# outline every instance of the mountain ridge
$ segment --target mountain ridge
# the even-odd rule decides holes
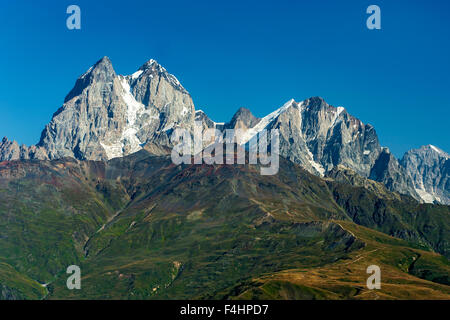
[[[156,156],[144,149],[130,155],[105,161],[82,161],[71,158],[37,161],[8,161],[0,164],[0,210],[8,219],[0,219],[0,283],[6,283],[6,298],[41,297],[45,292],[35,292],[39,284],[47,284],[49,299],[215,299],[236,297],[251,291],[253,299],[268,297],[254,292],[272,275],[286,285],[297,283],[294,298],[373,299],[365,286],[367,266],[374,263],[382,267],[384,284],[381,294],[392,299],[449,297],[448,276],[450,251],[448,217],[450,206],[418,203],[408,196],[401,197],[388,191],[380,182],[370,188],[340,181],[346,177],[358,179],[359,175],[340,166],[335,169],[345,171],[324,179],[308,172],[301,166],[282,158],[279,174],[271,176],[260,176],[258,165],[174,165],[168,155]],[[71,264],[79,265],[83,273],[82,290],[67,290],[64,269]],[[283,288],[263,292],[283,295]],[[28,293],[23,291],[23,286],[29,286]],[[292,278],[279,278],[283,274]],[[316,280],[313,284],[305,278]]]
[[[242,143],[246,143],[263,129],[280,129],[280,155],[302,166],[316,175],[323,176],[337,165],[342,165],[356,171],[360,175],[383,183],[391,190],[410,195],[420,201],[450,203],[450,186],[447,165],[441,164],[441,169],[435,172],[439,178],[423,183],[416,171],[422,168],[419,163],[411,164],[411,152],[400,161],[391,154],[388,149],[381,147],[374,127],[352,116],[342,107],[335,107],[328,104],[321,97],[313,97],[297,102],[293,99],[263,118],[256,118],[248,109],[240,108],[228,123],[215,123],[202,111],[196,111],[191,96],[178,80],[155,60],[151,59],[145,63],[133,74],[124,76],[116,74],[110,59],[106,55],[80,76],[64,100],[64,104],[54,113],[51,122],[45,126],[38,144],[28,147],[4,138],[0,144],[0,160],[38,159],[42,160],[69,157],[81,160],[107,160],[128,155],[139,151],[147,144],[158,145],[163,149],[172,147],[171,134],[175,128],[180,127],[192,132],[195,121],[201,121],[203,128],[239,129],[244,132]],[[435,147],[437,154],[448,154]],[[420,157],[421,164],[427,161],[424,157]]]

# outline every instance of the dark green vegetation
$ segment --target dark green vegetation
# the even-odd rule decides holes
[[[294,164],[281,159],[279,175],[261,177],[258,165],[192,165],[174,166],[168,156],[151,156],[145,150],[131,156],[106,162],[78,161],[74,160],[5,162],[0,164],[0,288],[1,298],[56,299],[219,299],[227,298],[310,299],[449,298],[450,251],[449,240],[450,206],[422,205],[407,197],[390,193],[378,185],[370,188],[313,176]],[[382,270],[383,288],[375,293],[364,288],[367,276],[364,269],[371,264],[379,264]],[[82,290],[66,289],[66,267],[72,264],[80,265],[82,274]],[[45,288],[39,284],[51,283]]]

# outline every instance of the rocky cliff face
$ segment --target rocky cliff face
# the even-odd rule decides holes
[[[336,165],[333,169],[326,173],[326,180],[330,179],[339,182],[354,186],[355,187],[363,187],[371,192],[375,193],[377,197],[389,200],[401,200],[401,197],[398,193],[389,191],[385,184],[363,177],[355,172],[354,170],[347,168],[342,165]]]
[[[356,171],[360,174],[367,177],[373,164],[381,150],[375,130],[371,125],[365,125],[359,120],[348,114],[344,108],[330,106],[322,98],[314,97],[301,102],[289,101],[279,109],[258,121],[254,126],[246,130],[243,142],[247,142],[259,132],[265,129],[278,129],[280,133],[280,154],[292,161],[300,164],[311,172],[322,176],[336,165],[341,164]]]
[[[125,86],[130,90],[129,100],[134,99],[139,104],[144,107],[136,119],[136,135],[141,143],[146,143],[150,141],[166,146],[170,146],[170,135],[174,128],[179,127],[183,127],[192,130],[195,117],[195,111],[193,102],[189,93],[185,90],[176,77],[170,74],[160,65],[154,60],[150,60],[140,68],[137,72],[130,76],[125,77],[126,82]]]
[[[352,116],[342,107],[334,107],[328,104],[320,97],[314,97],[301,102],[289,101],[280,108],[262,119],[256,119],[247,111],[241,109],[227,126],[245,131],[242,142],[246,143],[257,134],[263,130],[279,129],[280,135],[280,154],[284,157],[301,165],[312,173],[322,176],[339,165],[349,168],[362,177],[368,178],[385,184],[389,190],[409,195],[419,200],[426,200],[420,197],[405,169],[387,148],[381,148],[375,129],[369,124],[364,124],[358,119]]]
[[[42,160],[48,159],[47,155],[47,151],[44,149],[39,147],[33,146],[28,147],[24,145],[20,145],[16,141],[12,141],[8,140],[5,136],[0,143],[0,161],[6,161],[25,159],[23,160],[34,159],[44,159]]]
[[[207,129],[212,129],[214,128],[220,131],[224,131],[224,123],[222,122],[218,122],[220,123],[215,122],[211,119],[202,110],[198,110],[196,111],[195,112],[195,121],[201,123],[201,126],[203,130],[209,128]]]
[[[388,148],[383,148],[382,152],[379,155],[372,167],[370,173],[369,178],[373,180],[381,182],[391,191],[396,191],[402,194],[410,195],[419,200],[420,198],[415,189],[411,179],[408,175],[404,167],[401,166],[398,161],[390,152]]]
[[[215,122],[210,119],[202,110],[197,110],[195,113],[195,121],[200,122],[202,123],[202,127],[205,128],[215,128]]]
[[[183,127],[192,132],[195,121],[201,122],[202,128],[231,129],[240,129],[242,133],[239,142],[245,144],[263,130],[279,129],[280,134],[280,155],[300,165],[312,173],[322,176],[340,164],[363,177],[382,182],[389,190],[410,195],[422,201],[449,201],[449,155],[436,148],[413,150],[407,153],[401,163],[385,148],[381,148],[375,129],[369,124],[365,124],[351,115],[342,107],[335,107],[328,104],[321,98],[315,97],[299,102],[291,100],[278,109],[263,118],[257,118],[248,109],[240,108],[228,123],[215,123],[201,110],[196,111],[191,97],[176,78],[154,60],[150,60],[132,74],[127,76],[117,75],[109,59],[105,56],[80,77],[60,108],[43,131],[39,143],[35,146],[28,147],[4,138],[0,144],[0,160],[37,159],[55,159],[70,157],[82,160],[107,160],[132,154],[147,146],[147,150],[154,150],[159,154],[168,152],[172,146],[170,139],[174,128]]]
[[[128,106],[124,99],[126,91],[120,78],[116,74],[109,59],[105,56],[78,79],[74,87],[65,99],[64,105],[54,114],[51,121],[43,131],[38,146],[47,150],[49,159],[55,159],[65,157],[70,157],[83,160],[87,159],[98,160],[126,154],[117,141],[128,139],[128,142],[133,143],[131,135],[123,135],[128,124],[127,113]],[[132,152],[139,148],[131,146],[128,151]],[[115,151],[111,150],[113,145],[117,146]]]
[[[251,111],[245,108],[241,107],[234,115],[231,120],[230,122],[226,123],[224,127],[227,129],[241,129],[246,130],[253,127],[258,124],[261,119],[254,116],[251,112]]]
[[[433,202],[435,201],[446,204],[450,204],[450,155],[442,150],[432,145],[427,145],[420,148],[408,151],[403,157],[401,161],[402,166],[406,169],[407,174],[411,177],[416,191],[424,202]]]
[[[82,160],[105,160],[128,155],[140,150],[146,143],[153,142],[165,146],[170,145],[170,134],[175,127],[180,126],[191,128],[193,124],[195,111],[191,97],[174,76],[170,74],[154,60],[149,61],[133,74],[128,76],[117,75],[109,59],[105,56],[78,79],[74,87],[65,99],[63,106],[54,114],[52,120],[43,131],[39,143],[30,150],[24,146],[20,148],[13,143],[2,147],[1,158],[7,160],[23,158],[52,159],[71,157]]]

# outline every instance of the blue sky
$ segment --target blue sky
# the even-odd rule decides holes
[[[36,143],[44,126],[59,107],[79,76],[104,55],[109,56],[119,74],[131,74],[148,59],[154,58],[176,76],[191,94],[197,109],[203,109],[214,121],[227,121],[240,106],[248,107],[256,116],[264,116],[292,98],[298,101],[313,96],[321,96],[330,104],[344,107],[353,115],[375,126],[382,144],[388,147],[399,157],[407,150],[427,144],[434,144],[450,153],[449,125],[450,113],[450,1],[382,0],[254,1],[239,0],[143,1],[61,1],[16,1],[0,1],[0,38],[1,42],[0,59],[0,135],[27,144]],[[66,25],[66,9],[71,3],[81,7],[81,30],[67,30]],[[366,25],[366,7],[376,3],[381,9],[381,30],[367,30]]]

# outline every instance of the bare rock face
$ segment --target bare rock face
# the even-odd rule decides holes
[[[19,146],[16,141],[9,141],[5,136],[0,143],[0,161],[6,161],[18,160],[39,159],[44,160],[48,159],[47,156],[46,150],[35,146],[28,147],[24,145]]]
[[[344,108],[330,106],[322,98],[314,97],[301,102],[289,101],[279,109],[258,121],[255,125],[247,130],[245,142],[249,140],[262,130],[278,129],[280,133],[280,154],[288,159],[301,165],[311,172],[322,176],[336,165],[341,164],[366,177],[370,174],[371,167],[381,150],[375,130],[371,125],[365,125],[359,120],[348,114]]]
[[[127,76],[117,75],[108,57],[103,57],[77,80],[74,87],[65,98],[63,106],[54,114],[51,121],[46,126],[37,145],[32,147],[18,146],[16,142],[3,141],[0,147],[0,160],[35,159],[55,159],[70,157],[81,160],[106,160],[131,154],[140,150],[148,143],[157,144],[163,147],[171,146],[170,137],[175,128],[182,127],[192,131],[195,118],[195,111],[192,98],[176,78],[154,60],[147,61],[137,72]]]
[[[215,122],[210,119],[202,110],[197,110],[195,113],[195,121],[200,122],[202,123],[202,127],[205,128],[214,128],[215,126]]]
[[[251,112],[251,111],[245,108],[241,107],[234,115],[231,120],[231,121],[225,124],[224,128],[229,129],[245,129],[253,128],[261,119],[254,116]]]
[[[381,182],[391,191],[396,191],[402,194],[410,195],[419,201],[420,197],[415,190],[413,183],[411,179],[407,173],[404,167],[401,166],[398,161],[390,152],[388,148],[383,148],[383,149],[378,158],[375,162],[371,170],[369,177],[370,179]]]
[[[122,138],[122,134],[127,123],[126,115],[127,107],[126,102],[122,99],[125,93],[119,78],[116,74],[109,59],[105,57],[99,61],[77,80],[74,87],[65,99],[64,105],[54,114],[51,121],[43,131],[38,146],[47,149],[49,159],[56,159],[64,157],[70,157],[83,160],[87,159],[92,160],[108,159],[108,152],[101,144],[110,145]],[[124,154],[117,144],[116,154]]]
[[[135,73],[129,76],[122,76],[116,74],[109,59],[105,56],[77,80],[75,86],[66,98],[63,106],[53,115],[53,119],[46,127],[43,132],[38,146],[47,150],[49,159],[68,157],[84,160],[106,160],[131,154],[140,150],[148,141],[157,142],[163,146],[170,145],[170,133],[175,126],[185,126],[191,129],[194,118],[194,106],[190,95],[181,85],[175,77],[171,75],[155,61],[151,60],[145,64]]]
[[[20,159],[21,151],[19,146],[16,141],[9,141],[6,136],[1,140],[0,147],[0,159],[4,161],[5,160],[9,160],[7,161]]]
[[[342,107],[334,107],[329,105],[321,98],[316,97],[308,99],[302,103],[302,132],[309,149],[313,155],[315,163],[317,162],[327,171],[331,170],[335,165],[341,164],[354,170],[363,176],[367,176],[374,161],[377,157],[380,151],[380,147],[377,135],[373,127],[369,124],[365,125],[358,119],[352,116]]]
[[[368,178],[385,184],[389,190],[409,195],[419,200],[421,199],[415,190],[411,179],[395,157],[386,149],[381,147],[375,130],[370,124],[364,124],[358,119],[352,116],[342,107],[334,107],[328,104],[320,97],[312,97],[301,102],[289,101],[282,107],[256,122],[246,121],[240,121],[245,125],[235,125],[246,132],[244,136],[243,143],[247,142],[264,129],[278,129],[280,134],[280,155],[302,166],[313,174],[323,176],[338,166],[342,166],[350,169],[363,178]]]
[[[82,75],[43,131],[39,143],[35,146],[28,147],[4,138],[0,143],[0,161],[26,159],[57,159],[67,157],[83,160],[107,160],[132,154],[142,149],[159,154],[170,153],[172,146],[171,137],[175,128],[184,128],[192,132],[195,122],[201,122],[202,129],[213,128],[222,131],[226,129],[239,129],[243,134],[239,139],[239,144],[246,144],[263,130],[278,129],[280,134],[280,155],[302,166],[310,172],[323,177],[339,165],[351,169],[356,175],[383,183],[389,190],[410,195],[421,201],[450,203],[450,156],[436,147],[430,146],[408,152],[400,163],[387,149],[381,147],[375,129],[369,124],[365,124],[351,115],[342,107],[335,107],[328,104],[320,97],[313,97],[300,102],[290,100],[281,107],[263,118],[257,118],[248,109],[240,108],[228,123],[215,123],[201,110],[196,111],[191,97],[176,78],[154,60],[149,60],[133,74],[125,76],[117,75],[109,58],[104,57]],[[350,180],[356,182],[356,177]]]
[[[412,180],[416,191],[424,202],[437,202],[450,205],[450,155],[442,150],[432,145],[427,145],[420,148],[411,150],[405,153],[401,161],[402,166],[405,168]]]
[[[138,128],[137,132],[137,136],[142,143],[153,141],[165,146],[170,146],[170,135],[174,128],[181,127],[191,130],[195,119],[195,108],[190,94],[185,90],[176,77],[170,74],[160,65],[154,60],[150,60],[140,68],[137,72],[130,76],[125,77],[130,89],[131,97],[139,104],[144,106],[144,110],[138,113],[136,123]]]

